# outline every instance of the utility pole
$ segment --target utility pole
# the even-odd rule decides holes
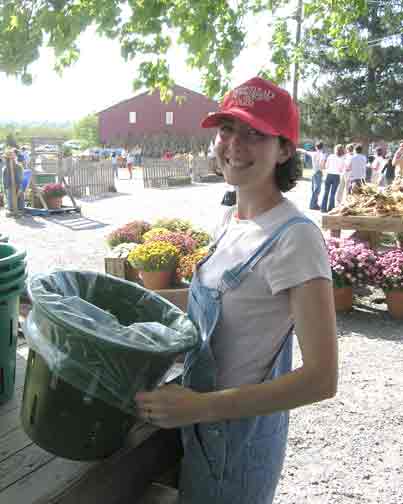
[[[303,3],[303,0],[298,0],[298,4],[296,14],[297,27],[296,34],[295,44],[298,49],[301,40],[302,28]],[[296,103],[298,100],[298,92],[299,70],[299,63],[297,60],[294,65],[293,86],[293,98]]]

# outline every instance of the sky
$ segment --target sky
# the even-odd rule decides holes
[[[9,121],[55,121],[60,122],[77,120],[88,114],[99,111],[118,102],[133,96],[132,85],[136,70],[136,62],[126,63],[120,55],[120,47],[118,42],[98,37],[91,27],[80,39],[81,55],[79,61],[70,68],[64,70],[63,75],[59,76],[53,69],[54,59],[52,50],[46,48],[42,49],[40,59],[32,65],[30,69],[33,76],[33,84],[29,86],[22,85],[17,79],[0,73],[0,122]],[[256,74],[261,67],[264,56],[268,52],[267,43],[268,36],[267,21],[263,15],[254,20],[253,28],[248,36],[248,48],[244,50],[236,62],[233,74],[233,85],[239,84]],[[186,49],[175,46],[170,53],[169,61],[177,84],[196,91],[201,91],[201,83],[199,73],[191,70],[185,66]]]

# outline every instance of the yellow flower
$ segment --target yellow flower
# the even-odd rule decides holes
[[[160,241],[155,242],[152,241],[139,245],[131,251],[128,257],[128,262],[134,267],[146,271],[164,271],[177,268],[176,266],[180,253],[179,249],[168,242]]]

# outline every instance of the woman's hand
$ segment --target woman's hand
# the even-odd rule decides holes
[[[139,414],[139,417],[145,421],[163,428],[171,428],[183,426],[203,421],[203,413],[205,414],[207,410],[207,394],[198,393],[179,385],[171,384],[162,386],[151,392],[140,392],[136,394],[135,399]]]

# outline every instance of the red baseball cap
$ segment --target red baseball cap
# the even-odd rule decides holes
[[[207,128],[219,126],[224,118],[236,118],[248,124],[253,128],[263,133],[275,136],[281,136],[287,138],[296,146],[299,138],[299,115],[298,108],[287,91],[267,80],[258,77],[254,77],[225,95],[217,113],[212,113],[202,121],[201,126]]]

